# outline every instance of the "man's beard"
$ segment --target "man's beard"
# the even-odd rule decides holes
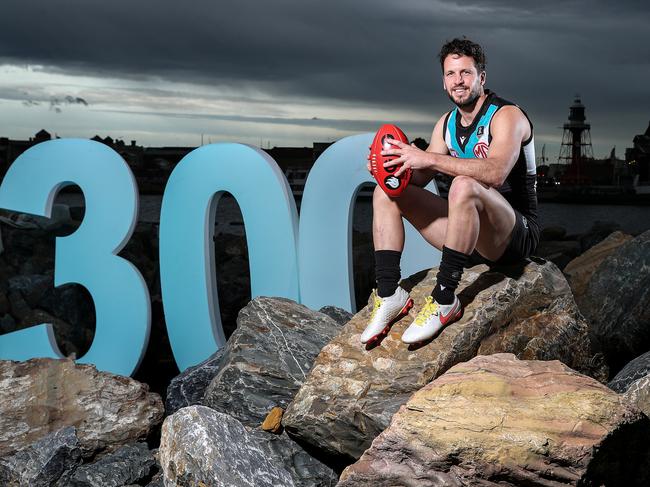
[[[480,88],[476,87],[475,89],[471,89],[468,98],[464,101],[460,102],[460,103],[455,100],[451,92],[446,90],[449,98],[457,107],[461,108],[465,108],[474,105],[480,96]]]

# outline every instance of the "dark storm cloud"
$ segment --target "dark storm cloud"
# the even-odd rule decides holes
[[[636,133],[645,128],[650,102],[650,51],[647,2],[565,1],[519,1],[514,7],[507,1],[457,2],[363,0],[303,1],[201,0],[185,2],[155,0],[96,2],[73,0],[63,2],[5,1],[0,27],[0,59],[15,64],[42,64],[49,70],[120,77],[154,77],[223,86],[254,89],[281,96],[292,95],[376,106],[393,106],[440,113],[448,104],[442,92],[436,53],[444,40],[463,34],[484,44],[488,58],[488,86],[525,107],[544,126],[562,125],[575,92],[581,93],[593,123],[620,123],[610,118],[624,114],[628,124],[641,124]]]

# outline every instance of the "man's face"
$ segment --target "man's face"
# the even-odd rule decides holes
[[[483,87],[485,80],[485,72],[478,73],[473,58],[467,56],[455,54],[451,54],[446,57],[443,64],[443,80],[444,88],[452,102],[461,108],[469,106],[473,104],[483,92]]]

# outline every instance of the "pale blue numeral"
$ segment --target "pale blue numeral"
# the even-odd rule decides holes
[[[302,303],[311,308],[318,309],[325,305],[335,305],[350,311],[355,310],[352,242],[352,228],[354,203],[361,185],[375,181],[366,169],[368,149],[375,134],[361,134],[342,139],[327,149],[318,159],[309,173],[301,205],[299,243],[300,288]],[[405,247],[401,264],[403,277],[436,265],[440,262],[440,252],[429,245],[409,223],[405,221],[406,233]],[[435,194],[439,194],[433,180],[426,188]]]
[[[246,145],[229,143],[204,146],[195,150],[183,158],[173,171],[164,193],[160,222],[160,265],[163,302],[169,338],[177,365],[181,371],[207,358],[226,343],[218,306],[213,238],[217,203],[224,190],[231,193],[239,204],[245,225],[248,248],[252,298],[261,295],[285,297],[299,301],[299,289],[296,251],[297,213],[294,200],[285,177],[273,159],[260,150]]]
[[[78,362],[95,364],[98,369],[128,376],[136,370],[144,354],[148,342],[150,326],[150,302],[146,285],[139,271],[128,261],[116,255],[124,246],[132,234],[137,219],[138,193],[134,177],[128,166],[118,154],[103,144],[87,140],[61,139],[37,144],[18,157],[7,173],[0,189],[0,207],[20,212],[50,217],[56,193],[65,185],[76,184],[82,189],[86,204],[85,215],[81,225],[72,235],[56,238],[54,284],[78,283],[89,291],[93,299],[96,312],[96,328],[93,342],[89,350]],[[54,339],[51,324],[42,324],[0,336],[0,359],[25,360],[35,357],[61,357]]]

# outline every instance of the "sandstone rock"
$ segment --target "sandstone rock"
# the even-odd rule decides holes
[[[0,459],[0,484],[4,487],[21,487],[25,486],[34,487],[67,487],[71,473],[82,462],[80,446],[74,428],[69,426],[50,434],[12,455]]]
[[[410,323],[435,284],[436,269],[412,276],[404,284],[416,302],[410,317],[399,321],[380,345],[373,348],[360,345],[359,338],[369,319],[370,306],[360,311],[320,353],[307,380],[297,394],[284,415],[283,424],[290,434],[315,447],[348,462],[359,457],[377,435],[387,427],[393,414],[412,394],[456,364],[470,359],[482,348],[482,353],[509,352],[533,359],[561,359],[574,368],[603,378],[607,375],[599,366],[591,351],[587,335],[587,325],[575,308],[568,285],[561,273],[552,263],[531,263],[521,269],[513,268],[489,271],[486,266],[477,266],[466,270],[459,288],[461,300],[466,308],[464,317],[458,322],[444,329],[438,337],[421,347],[408,347],[400,341],[401,334]]]
[[[219,370],[225,349],[221,348],[217,352],[207,359],[194,367],[190,367],[182,373],[174,378],[168,386],[165,407],[165,414],[170,415],[184,407],[200,404],[204,397],[206,389]]]
[[[628,363],[607,385],[616,392],[621,393],[626,392],[632,383],[650,374],[650,352],[646,352]]]
[[[339,332],[340,326],[326,315],[311,310],[288,299],[260,297],[251,301],[239,314],[237,329],[227,342],[219,371],[207,389],[203,404],[234,417],[248,426],[257,428],[274,406],[285,408],[307,376],[314,359],[325,344]]]
[[[353,316],[353,314],[341,308],[334,306],[324,306],[318,311],[333,319],[334,321],[340,325],[345,325]]]
[[[280,433],[282,430],[281,420],[284,413],[283,409],[278,407],[274,407],[269,413],[262,423],[261,428],[262,430],[273,433]]]
[[[163,424],[159,456],[166,487],[185,486],[197,486],[201,482],[210,487],[273,487],[294,486],[291,476],[286,470],[272,462],[264,451],[241,423],[232,417],[203,406],[191,406],[180,410],[173,415],[166,418]]]
[[[336,485],[339,477],[332,469],[312,456],[293,440],[284,431],[281,435],[268,433],[258,429],[254,429],[248,432],[252,437],[256,439],[260,448],[265,452],[274,465],[283,466],[290,474],[296,487],[330,487]]]
[[[629,361],[650,349],[650,230],[620,246],[604,260],[594,273],[581,299],[578,303],[583,314],[590,323],[590,331],[602,350],[613,374],[616,373]]]
[[[341,477],[340,487],[363,485],[384,486],[525,486],[606,485],[646,486],[650,480],[650,473],[647,469],[650,452],[647,436],[650,432],[650,420],[621,397],[593,379],[579,374],[557,361],[520,361],[510,354],[497,354],[490,356],[480,356],[456,366],[412,396],[393,418],[390,427],[379,436],[358,462],[346,469]]]
[[[640,409],[646,416],[650,416],[650,373],[638,379],[631,383],[624,394],[625,399]]]
[[[145,443],[130,444],[117,449],[114,453],[108,454],[93,463],[80,466],[70,478],[69,487],[120,487],[129,484],[133,484],[148,477],[155,464],[155,459]]]
[[[148,392],[148,387],[129,378],[96,371],[94,366],[77,364],[69,360],[59,360],[42,358],[24,362],[0,361],[0,383],[5,394],[0,395],[0,455],[8,455],[46,435],[67,426],[76,427],[80,445],[85,455],[106,447],[127,444],[147,436],[153,427],[162,420],[163,406],[159,396]]]
[[[606,238],[567,264],[563,271],[570,285],[577,303],[580,304],[580,299],[586,288],[593,273],[608,256],[621,245],[629,240],[633,237],[616,230]]]

